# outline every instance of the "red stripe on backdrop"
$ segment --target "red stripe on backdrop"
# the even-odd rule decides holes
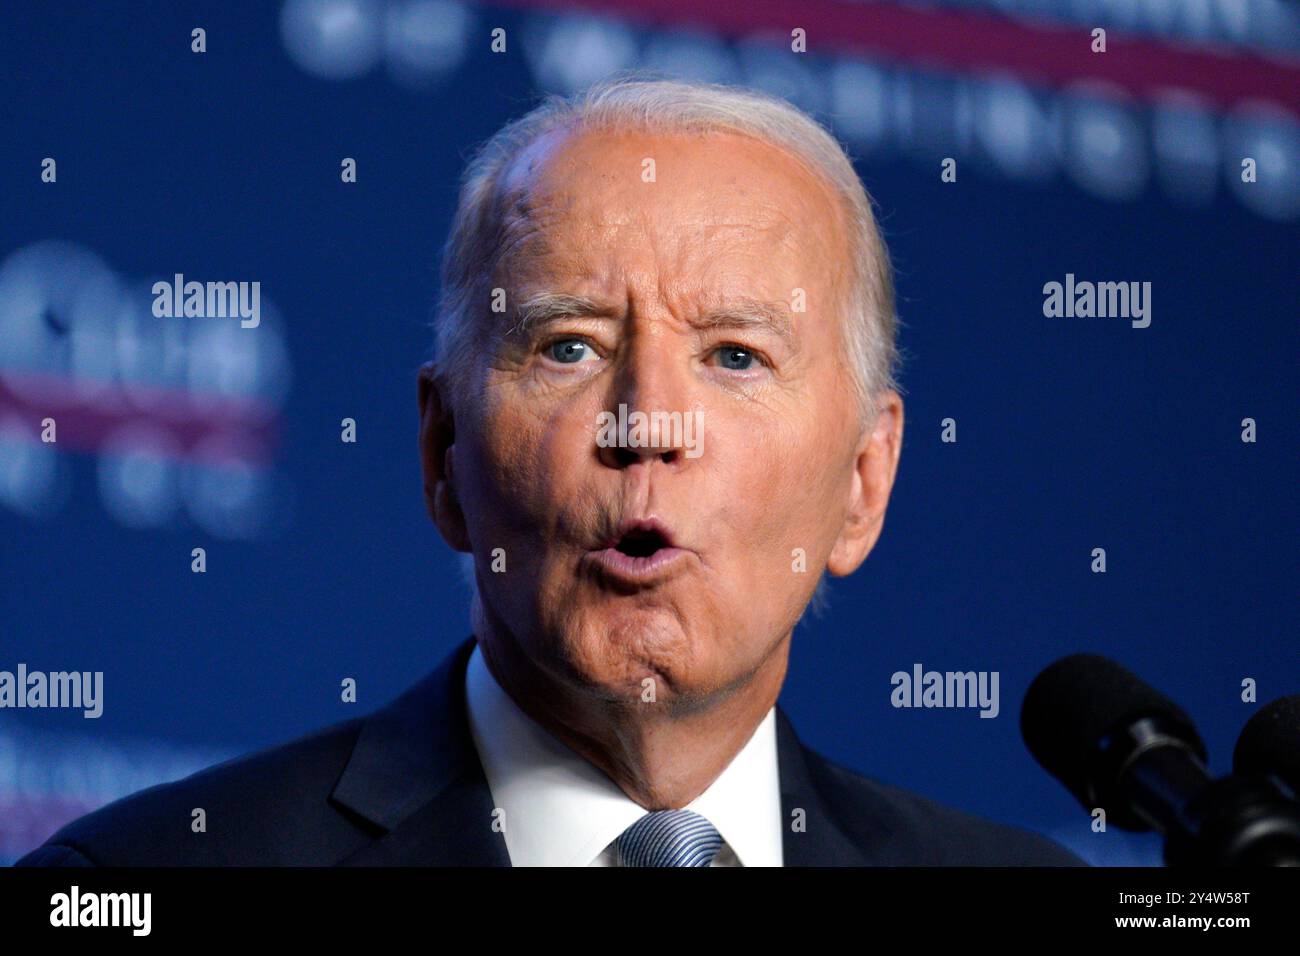
[[[557,12],[584,12],[614,15],[645,24],[710,27],[729,37],[773,30],[786,37],[795,26],[806,29],[808,48],[895,59],[961,71],[999,70],[1012,72],[1027,81],[1059,86],[1084,79],[1107,80],[1144,99],[1172,88],[1192,91],[1223,107],[1247,98],[1269,99],[1300,113],[1300,59],[1269,59],[1225,48],[1218,50],[1146,38],[1128,37],[1108,29],[1107,53],[1091,53],[1091,28],[1031,24],[973,12],[913,8],[887,2],[855,4],[825,0],[513,0],[495,0],[491,5]]]
[[[106,439],[122,428],[141,424],[167,435],[173,447],[158,449],[164,457],[186,459],[202,456],[216,463],[231,458],[254,463],[269,461],[279,441],[279,422],[274,410],[254,402],[229,399],[209,400],[196,393],[131,384],[132,392],[143,401],[137,406],[116,383],[93,391],[60,376],[0,371],[0,420],[12,416],[23,422],[30,437],[38,441],[43,418],[55,419],[58,448],[82,452],[99,453]]]

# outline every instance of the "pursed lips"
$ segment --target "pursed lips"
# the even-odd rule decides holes
[[[682,572],[697,555],[689,549],[678,546],[675,536],[666,523],[653,515],[643,518],[627,519],[619,524],[617,530],[589,552],[585,561],[602,581],[624,589],[638,590],[659,585]]]

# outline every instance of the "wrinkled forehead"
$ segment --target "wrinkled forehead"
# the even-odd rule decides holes
[[[520,278],[540,273],[592,274],[615,267],[613,260],[653,253],[660,264],[741,285],[766,279],[832,291],[847,269],[851,252],[844,206],[831,186],[792,154],[777,146],[739,133],[662,131],[618,127],[589,130],[559,129],[540,136],[518,154],[503,173],[499,262],[509,275]]]

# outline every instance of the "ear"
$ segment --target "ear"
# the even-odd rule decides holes
[[[418,377],[418,398],[420,418],[419,437],[424,495],[427,510],[448,545],[458,551],[467,552],[471,550],[463,514],[454,489],[454,457],[455,425],[450,404],[444,401],[448,385],[440,375],[434,362],[429,362],[421,367]]]
[[[845,576],[855,572],[875,545],[880,535],[900,456],[903,427],[903,407],[901,397],[891,390],[877,396],[879,410],[873,422],[865,429],[855,452],[854,469],[845,521],[827,562],[827,570],[834,576]]]

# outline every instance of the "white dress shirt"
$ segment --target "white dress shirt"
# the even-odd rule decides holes
[[[506,845],[513,866],[618,866],[615,842],[625,829],[648,812],[629,798],[609,777],[534,721],[500,687],[475,646],[466,673],[467,708],[471,732],[496,808],[502,809]],[[782,866],[782,825],[774,708],[767,713],[750,739],[717,779],[686,807],[707,817],[725,841],[712,866]]]

